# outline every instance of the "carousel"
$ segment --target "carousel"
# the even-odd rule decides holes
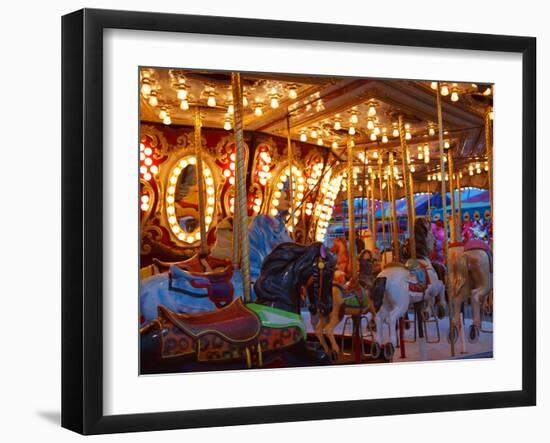
[[[492,245],[492,159],[493,85],[482,84],[150,68],[140,68],[139,208],[140,212],[140,287],[139,294],[140,370],[142,374],[172,373],[218,370],[352,364],[492,357],[493,342]]]

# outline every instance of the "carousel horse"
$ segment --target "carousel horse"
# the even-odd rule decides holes
[[[347,244],[345,237],[338,237],[334,239],[333,244],[330,249],[330,251],[336,254],[336,270],[343,272],[347,276],[351,275],[351,266]]]
[[[481,310],[493,291],[493,284],[492,253],[490,247],[484,242],[480,240],[470,240],[465,243],[454,243],[449,246],[449,263],[448,263],[450,283],[453,289],[452,294],[453,319],[454,329],[449,335],[449,339],[457,340],[459,331],[462,326],[460,319],[461,306],[470,296],[473,313],[473,321],[467,336],[470,343],[478,340],[481,327]]]
[[[170,265],[168,271],[143,279],[140,288],[140,320],[142,324],[157,317],[157,306],[162,305],[177,313],[192,313],[208,311],[225,306],[234,299],[234,295],[243,296],[241,271],[228,266],[218,272],[197,272],[187,271],[175,265]],[[250,252],[250,270],[252,283],[258,278],[263,260],[272,250],[278,244],[291,241],[283,221],[278,218],[266,215],[256,215],[249,226]]]
[[[411,303],[435,304],[436,296],[443,307],[446,303],[445,298],[445,285],[439,278],[429,258],[433,250],[434,244],[434,238],[430,223],[423,219],[417,219],[415,223],[415,236],[417,263],[411,263],[410,259],[406,265],[399,263],[389,263],[375,280],[373,290],[373,300],[376,313],[376,337],[371,348],[372,358],[380,357],[382,350],[384,324],[389,325],[390,338],[383,346],[384,357],[391,361],[397,342],[396,330],[398,320],[407,313]]]
[[[315,333],[325,352],[332,355],[333,361],[339,355],[340,349],[334,337],[334,330],[341,322],[346,315],[365,315],[370,311],[372,319],[375,314],[369,301],[369,294],[373,284],[377,269],[377,263],[371,251],[364,249],[358,257],[359,269],[358,281],[352,279],[343,285],[335,281],[332,290],[332,310],[325,314],[320,313],[316,319],[317,312],[313,308],[309,308],[312,315],[312,326],[314,327]],[[330,349],[324,337],[326,336],[331,344]]]
[[[195,314],[179,314],[162,305],[158,306],[158,317],[141,329],[141,373],[178,372],[192,370],[206,369],[205,365],[216,365],[216,369],[263,367],[298,366],[324,363],[329,361],[325,353],[309,348],[306,343],[306,329],[300,313],[300,289],[309,282],[312,289],[312,299],[316,309],[323,313],[329,312],[332,308],[331,290],[335,264],[335,260],[322,243],[314,243],[308,246],[288,242],[279,245],[264,259],[260,274],[254,285],[257,301],[245,304],[240,297],[224,308],[211,312]]]

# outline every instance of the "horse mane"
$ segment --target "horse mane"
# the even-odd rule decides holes
[[[278,244],[263,261],[260,275],[253,286],[258,302],[276,302],[286,304],[297,304],[299,310],[299,287],[301,282],[297,279],[305,277],[304,272],[313,274],[319,270],[315,265],[317,258],[321,253],[322,243],[317,242],[307,246],[290,242]],[[329,269],[333,272],[335,259],[327,250],[327,257],[326,262]],[[326,283],[331,284],[331,281]]]
[[[248,230],[250,245],[250,254],[251,274],[253,278],[259,276],[263,260],[279,242],[292,241],[287,232],[283,222],[279,219],[269,215],[261,214],[255,216],[251,222]],[[278,242],[274,244],[273,237],[274,233],[281,233],[277,237]]]
[[[425,257],[429,258],[433,249],[433,245],[429,245],[427,239],[429,231],[431,231],[431,225],[426,219],[422,218],[418,218],[415,222],[414,229],[415,234],[416,254],[417,257]]]

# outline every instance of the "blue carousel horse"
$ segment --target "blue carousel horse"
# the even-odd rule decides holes
[[[230,266],[219,272],[192,272],[184,270],[175,265],[171,265],[168,271],[145,278],[141,281],[139,301],[140,311],[140,320],[142,324],[156,318],[158,305],[162,305],[177,313],[192,313],[209,311],[225,306],[232,301],[235,296],[241,297],[243,293],[241,273],[239,269],[234,269]],[[250,254],[250,268],[252,284],[259,276],[263,260],[278,244],[292,241],[284,223],[281,219],[266,215],[256,215],[249,226]]]

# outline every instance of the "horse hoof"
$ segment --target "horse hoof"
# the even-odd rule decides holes
[[[373,342],[371,346],[371,355],[373,359],[377,359],[380,357],[381,353],[381,347],[379,343],[377,342]]]
[[[446,313],[445,310],[444,306],[440,304],[439,303],[436,307],[436,314],[438,319],[440,320],[444,318]]]
[[[479,328],[475,325],[471,325],[469,329],[468,337],[468,341],[471,343],[476,343],[479,339]]]
[[[449,333],[447,337],[448,344],[449,342],[450,344],[452,340],[453,344],[457,342],[459,333],[458,328],[457,326],[453,326],[453,328]]]
[[[391,343],[386,343],[384,346],[384,356],[385,360],[390,361],[393,359],[394,351],[395,353],[395,348],[393,344]]]

